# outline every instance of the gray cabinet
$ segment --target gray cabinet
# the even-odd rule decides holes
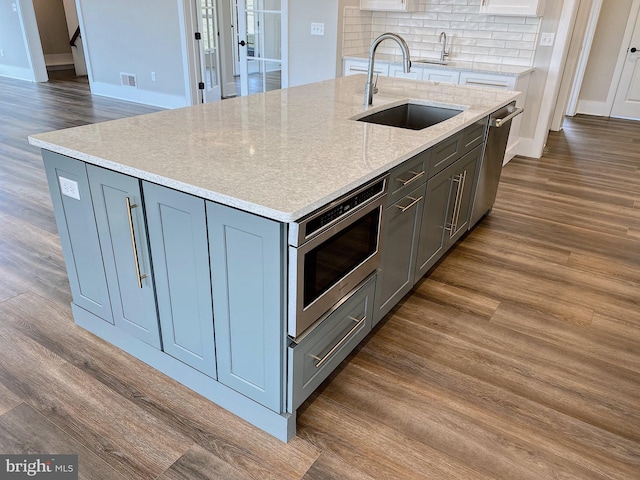
[[[448,222],[445,230],[448,236],[446,244],[451,245],[461,238],[464,233],[468,230],[469,221],[475,189],[475,183],[476,171],[482,155],[482,147],[477,147],[469,153],[456,162],[455,167],[452,172],[452,189],[451,200],[448,213]]]
[[[414,272],[421,221],[423,213],[424,198],[426,198],[426,186],[424,177],[421,185],[387,208],[384,215],[383,236],[382,244],[383,252],[378,277],[373,325],[378,323],[404,295],[410,291],[414,284]]]
[[[42,151],[43,158],[62,247],[74,303],[103,321],[113,324],[113,318],[102,254],[100,247],[85,163],[48,151]]]
[[[294,412],[302,403],[330,374],[365,337],[372,329],[373,302],[376,280],[375,275],[366,280],[344,299],[335,310],[330,311],[327,315],[311,333],[300,340],[297,344],[292,341],[289,347],[288,368],[290,381],[288,385],[288,400],[289,412]]]
[[[102,253],[115,325],[120,329],[141,340],[157,348],[161,347],[160,334],[144,215],[142,194],[139,180],[135,178],[88,164],[87,169],[100,245]]]
[[[164,352],[216,379],[216,356],[214,338],[214,327],[205,205],[203,199],[143,181],[143,188],[151,253]]]
[[[414,282],[418,281],[437,261],[445,252],[445,242],[444,231],[447,221],[451,190],[451,169],[449,168],[432,177],[427,183],[422,217],[417,252]]]
[[[408,293],[415,284],[445,253],[464,233],[468,226],[475,179],[476,166],[481,156],[487,121],[483,119],[446,139],[395,168],[389,174],[388,204],[384,214],[382,250],[381,263],[378,272],[374,312],[374,326]]]
[[[283,385],[284,356],[286,351],[285,318],[286,268],[286,238],[283,224],[212,202],[207,202],[207,212],[214,305],[215,328],[219,381],[276,412],[282,412],[284,390]]]
[[[467,230],[474,186],[475,175],[478,162],[482,153],[482,147],[478,146],[469,153],[456,161],[430,179],[427,183],[418,249],[415,276],[416,283]]]

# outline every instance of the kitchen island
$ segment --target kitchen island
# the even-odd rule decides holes
[[[481,159],[485,117],[517,98],[513,92],[380,77],[373,107],[363,108],[364,76],[353,76],[300,87],[32,136],[28,141],[42,149],[72,292],[74,321],[285,442],[295,434],[296,408],[366,334],[406,287],[394,291],[381,309],[376,304],[386,277],[390,279],[391,238],[381,244],[382,264],[300,333],[291,329],[297,311],[290,306],[296,291],[290,234],[295,225],[314,212],[371,183],[384,185],[382,212],[413,192],[394,188],[389,178],[400,178],[406,168],[423,163],[423,180],[400,182],[422,192],[413,205],[404,204],[389,211],[414,211],[412,256],[418,251],[422,236],[414,223],[424,214],[423,227],[437,206],[429,199],[446,198],[443,213],[451,202],[460,218],[459,197],[452,203],[451,188],[457,182],[460,191],[468,172],[467,189],[473,189],[476,165]],[[460,109],[462,113],[424,130],[416,131],[355,121],[364,115],[407,101]],[[419,266],[412,259],[411,276],[413,283],[463,232],[451,228],[448,242]],[[393,215],[383,214],[379,237]],[[446,225],[438,226],[443,238]],[[435,197],[439,187],[445,196]]]

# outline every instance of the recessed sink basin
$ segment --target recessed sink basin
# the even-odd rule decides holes
[[[376,112],[357,119],[358,121],[407,129],[420,130],[434,125],[460,114],[462,110],[408,102]]]

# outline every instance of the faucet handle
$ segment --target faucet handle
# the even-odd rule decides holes
[[[378,93],[378,89],[377,85],[379,74],[380,73],[375,73],[375,77],[373,85],[373,94],[374,94]]]

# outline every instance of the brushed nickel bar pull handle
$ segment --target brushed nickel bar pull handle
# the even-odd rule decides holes
[[[406,212],[408,210],[423,199],[423,195],[418,198],[409,197],[405,197],[413,201],[408,205],[403,207],[403,206],[396,204],[395,206],[400,209],[402,213]]]
[[[126,197],[126,202],[128,218],[130,230],[135,267],[138,286],[139,288],[143,288],[142,284],[142,280],[148,276],[145,274],[141,276],[135,236],[132,213],[132,209],[137,207],[137,204],[131,204],[129,197]]]
[[[459,201],[455,219],[454,228],[452,231],[452,233],[458,229],[459,219],[461,211],[461,206],[463,198],[464,192],[464,188],[466,180],[466,175],[467,171],[466,170],[460,175],[461,179],[459,186]]]
[[[505,123],[524,112],[524,109],[519,107],[520,108],[517,108],[511,113],[507,116],[501,119],[497,119],[493,120],[491,126],[498,128],[502,127]]]
[[[454,236],[456,229],[456,217],[459,216],[458,211],[461,205],[461,189],[463,173],[453,178],[453,182],[457,182],[456,197],[455,195],[454,207],[451,218],[451,223],[444,229],[450,231],[450,238]]]
[[[402,180],[401,178],[397,178],[397,180],[401,182],[403,186],[405,186],[411,183],[417,179],[423,176],[426,172],[424,170],[420,172],[408,171],[414,176],[407,180]]]
[[[312,354],[311,357],[319,361],[314,367],[319,368],[344,344],[366,320],[366,315],[360,320],[356,319],[352,317],[349,318],[357,323],[324,357],[320,358]]]
[[[509,84],[505,83],[499,83],[484,81],[467,80],[465,84],[468,85],[472,85],[483,86],[492,87],[507,88]]]

